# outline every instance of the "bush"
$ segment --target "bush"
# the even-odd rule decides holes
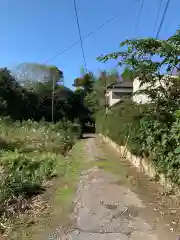
[[[180,48],[180,30],[178,29],[175,34],[168,38],[162,40],[150,38],[126,40],[120,43],[121,50],[99,57],[98,60],[105,62],[114,59],[118,61],[118,65],[127,69],[133,80],[137,78],[140,82],[140,89],[134,94],[145,94],[151,102],[151,106],[145,106],[141,105],[137,106],[133,103],[129,106],[121,103],[117,106],[112,108],[106,117],[103,117],[102,121],[97,124],[99,129],[106,135],[110,137],[119,144],[124,144],[127,138],[129,137],[128,144],[128,148],[136,153],[148,156],[152,161],[160,172],[162,172],[174,182],[180,184],[180,173],[179,169],[180,163],[180,149],[179,144],[180,136],[180,116],[179,112],[180,98],[179,52],[175,50]],[[149,108],[144,113],[141,109],[145,107]],[[103,126],[99,127],[102,122]]]
[[[12,203],[17,203],[19,199],[29,198],[29,197],[38,193],[43,189],[43,185],[44,181],[50,179],[58,173],[58,167],[61,163],[61,167],[65,168],[65,163],[63,157],[59,157],[55,154],[37,154],[36,156],[28,155],[22,153],[14,152],[1,152],[0,156],[1,158],[0,163],[1,167],[0,188],[0,199],[1,213],[4,212],[9,215],[12,212],[7,212],[8,206],[13,204],[15,208],[15,204]]]
[[[180,111],[176,111],[176,114],[163,111],[156,112],[153,105],[138,105],[132,102],[128,101],[124,101],[111,108],[107,114],[101,111],[97,114],[96,121],[96,130],[106,136],[107,136],[120,145],[125,145],[127,142],[127,148],[133,153],[137,155],[145,156],[149,158],[155,166],[159,172],[163,173],[175,183],[180,185],[180,115]]]
[[[142,117],[143,113],[147,112],[148,106],[144,105],[140,107],[131,101],[125,101],[122,103],[118,104],[110,109],[106,115],[105,110],[99,112],[96,116],[96,131],[97,131],[107,136],[120,145],[125,145],[128,139],[128,147],[132,152],[136,152],[137,154],[141,153],[137,142],[135,141],[134,140],[139,133],[140,120]]]
[[[80,128],[78,123],[65,122],[60,122],[53,124],[43,121],[39,122],[29,121],[31,120],[20,122],[7,121],[1,118],[0,121],[0,147],[7,149],[13,150],[17,149],[19,153],[20,152],[33,152],[31,151],[45,152],[43,151],[64,154],[68,151],[66,150],[72,147],[72,146],[80,136]]]
[[[163,173],[175,183],[180,184],[180,155],[179,147],[180,137],[180,119],[177,112],[175,116],[176,121],[172,122],[163,122],[156,119],[152,119],[152,117],[144,118],[141,122],[139,132],[139,136],[135,139],[139,142],[142,152],[146,152],[157,168],[159,172]]]
[[[14,122],[9,119],[0,118],[0,123],[0,200],[0,215],[4,213],[8,215],[14,212],[19,204],[18,212],[22,210],[21,202],[42,190],[45,186],[45,182],[58,174],[65,174],[66,164],[63,156],[74,144],[79,137],[80,133],[80,128],[78,122],[73,123],[64,121],[53,124],[44,121],[38,122],[29,121],[19,122]]]

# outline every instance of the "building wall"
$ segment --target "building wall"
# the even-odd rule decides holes
[[[106,100],[108,105],[111,106],[117,103],[123,98],[126,96],[131,95],[132,95],[133,89],[129,88],[120,88],[118,89],[110,89],[106,94]]]
[[[133,101],[137,103],[141,103],[142,104],[147,103],[153,101],[145,94],[135,94],[133,97]],[[140,82],[138,78],[135,78],[133,82],[133,93],[137,92],[139,90],[145,90],[149,85],[150,87],[150,85],[146,83],[141,86],[140,87]],[[161,81],[161,85],[166,89],[167,89],[166,82],[167,81],[169,81],[169,78],[177,78],[177,76],[172,76],[166,75],[163,77],[163,81]],[[160,82],[157,80],[154,85],[153,89],[154,89],[160,86]]]
[[[108,106],[111,106],[120,101],[120,97],[119,99],[117,98],[113,98],[113,91],[112,90],[108,91],[108,93],[106,94],[107,102]]]
[[[141,103],[142,104],[150,102],[150,100],[147,96],[146,94],[137,94],[133,95],[133,101],[137,103]],[[133,93],[137,92],[137,91],[146,89],[148,86],[148,84],[143,84],[140,88],[140,82],[138,78],[135,78],[133,82]]]
[[[144,90],[150,85],[146,83],[141,86],[140,87],[140,82],[138,78],[135,78],[133,82],[133,88],[119,88],[109,89],[106,94],[107,102],[108,105],[111,106],[115,104],[121,100],[124,96],[129,94],[134,93],[140,90]],[[133,96],[133,101],[139,104],[144,104],[152,101],[151,100],[146,94],[136,94],[134,95]],[[177,76],[170,76],[166,75],[163,79],[165,80],[161,82],[161,83],[164,88],[166,88],[166,84],[165,84],[169,79],[169,77],[173,78],[177,78]],[[155,83],[153,88],[156,88],[160,86],[160,84],[158,80]]]
[[[120,101],[123,96],[123,93],[119,92],[117,92],[111,91],[111,97],[112,95],[111,101],[111,105],[110,106],[114,105],[115,104]]]

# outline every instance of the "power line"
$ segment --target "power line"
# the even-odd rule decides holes
[[[144,4],[144,0],[142,0],[141,3],[140,8],[138,14],[137,22],[135,26],[135,30],[134,31],[136,36],[136,34],[138,29],[139,23],[140,18]]]
[[[122,11],[118,12],[117,14],[113,16],[105,22],[92,31],[88,34],[86,35],[82,38],[82,42],[93,34],[97,31],[98,31],[106,25],[113,21],[115,19],[123,13],[129,10],[135,3],[140,2],[140,0],[136,0],[133,4],[131,4],[126,8]],[[75,42],[68,47],[63,50],[46,61],[43,63],[46,64],[49,62],[62,55],[66,52],[74,47],[81,42],[79,41],[81,40],[79,40]]]
[[[59,53],[55,55],[43,63],[46,64],[51,61],[58,57],[58,56],[62,55],[66,52],[71,49],[75,46],[80,42],[80,41],[81,40],[77,41],[70,45],[70,46],[63,50]]]
[[[156,34],[156,38],[158,39],[159,38],[159,34],[160,32],[165,19],[166,14],[171,0],[167,0],[166,5],[164,10],[163,15],[161,19],[161,20],[158,30]]]
[[[74,7],[76,16],[77,24],[79,35],[81,47],[83,59],[84,61],[84,66],[86,73],[87,71],[87,65],[86,61],[85,54],[82,41],[81,31],[79,21],[77,9],[76,2],[76,0],[74,0]]]
[[[161,7],[162,3],[163,0],[160,0],[159,7],[158,8],[158,12],[157,16],[154,27],[153,36],[155,36],[156,29],[158,22],[160,14]]]

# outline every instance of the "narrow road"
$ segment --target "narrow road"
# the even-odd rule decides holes
[[[90,138],[86,140],[86,146],[84,150],[86,155],[86,160],[91,166],[82,173],[78,187],[73,216],[74,222],[74,227],[65,235],[59,237],[58,240],[144,240],[176,240],[175,230],[171,225],[174,218],[171,214],[167,214],[167,209],[158,202],[161,198],[155,198],[160,190],[161,188],[144,176],[138,180],[139,174],[132,167],[125,163],[120,161],[118,156],[108,145],[101,142],[101,140],[97,138]],[[114,162],[111,166],[111,161]]]

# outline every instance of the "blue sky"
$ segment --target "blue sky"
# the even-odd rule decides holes
[[[0,46],[0,67],[5,67],[13,68],[20,63],[25,62],[30,62],[43,63],[73,43],[79,40],[73,4],[73,0],[33,0],[29,1],[23,0],[1,0],[0,29],[1,29]],[[83,36],[87,34],[120,11],[122,11],[121,15],[84,41],[84,48],[87,61],[88,70],[98,73],[99,69],[110,69],[116,67],[116,62],[110,62],[105,64],[97,62],[96,57],[101,54],[116,51],[120,42],[128,38],[139,38],[152,36],[157,13],[158,6],[160,0],[145,0],[137,32],[134,31],[140,4],[133,0],[93,0],[89,1],[83,0],[76,0],[82,34]],[[74,78],[79,76],[81,67],[83,66],[83,61],[79,44],[69,51],[48,63],[51,65],[55,65],[64,72],[65,79],[65,85],[71,87]],[[171,0],[164,24],[161,31],[160,38],[166,38],[174,33],[180,23],[180,13],[179,15],[180,4],[180,0]],[[131,9],[123,13],[123,10],[132,3]],[[167,0],[163,0],[163,7],[164,7]]]

